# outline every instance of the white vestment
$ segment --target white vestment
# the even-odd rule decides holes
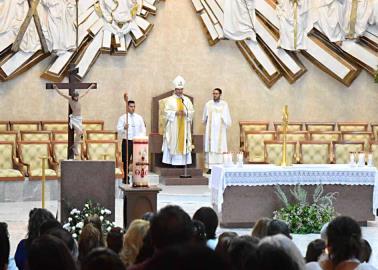
[[[193,105],[189,98],[183,95],[184,105],[184,111],[186,112],[184,126],[184,130],[180,130],[179,125],[179,120],[180,116],[177,116],[176,113],[178,110],[178,103],[177,99],[182,99],[177,96],[173,95],[167,99],[164,110],[165,126],[162,150],[163,152],[163,163],[174,165],[185,165],[185,155],[186,157],[186,164],[192,164],[191,155],[191,148],[192,144],[191,139],[191,127],[194,111]],[[179,153],[179,147],[180,143],[178,140],[180,131],[184,133],[183,144],[183,153]]]
[[[46,24],[44,27],[45,36],[49,50],[50,51],[54,51],[59,54],[71,49],[74,49],[76,45],[76,30],[75,26],[76,14],[75,0],[42,0],[41,3],[44,8],[47,15],[47,19]]]
[[[206,103],[204,110],[202,122],[206,124],[205,143],[205,164],[207,168],[211,169],[213,165],[219,164],[223,163],[223,153],[227,152],[227,133],[226,135],[227,128],[231,126],[231,119],[229,110],[227,102],[220,100],[218,103],[211,100]]]
[[[343,29],[347,38],[356,38],[364,34],[369,24],[374,24],[375,22],[374,6],[375,6],[374,0],[341,0],[344,1],[343,12]],[[357,1],[357,5],[356,20],[354,26],[351,18],[353,7],[353,1]]]
[[[345,37],[345,33],[342,26],[343,14],[343,5],[342,0],[317,0],[311,10],[311,14],[313,15],[314,27],[326,35],[331,42],[343,41]]]
[[[288,50],[304,50],[307,48],[306,41],[307,34],[309,30],[309,0],[297,0],[297,8],[294,3],[296,0],[279,0],[276,9],[277,14],[279,22],[279,27],[280,37],[278,41],[278,47]]]
[[[255,14],[255,0],[224,0],[224,22],[223,29],[225,37],[234,40],[241,40],[250,39],[256,42],[255,24],[256,17]]]

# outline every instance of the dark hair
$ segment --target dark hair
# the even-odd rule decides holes
[[[63,241],[71,253],[72,255],[75,249],[75,242],[71,234],[66,230],[62,228],[54,228],[52,229],[47,231],[46,234],[54,236]]]
[[[361,248],[360,253],[358,257],[358,258],[360,261],[361,262],[369,262],[372,253],[372,249],[371,246],[367,240],[363,239],[361,241]]]
[[[112,250],[116,253],[118,254],[121,250],[123,245],[123,236],[125,232],[124,231],[121,227],[115,227],[110,230],[111,231],[107,234],[107,238],[106,239],[108,248]]]
[[[219,92],[219,94],[222,94],[222,90],[219,88],[214,88],[213,91],[215,90]]]
[[[259,245],[257,252],[257,269],[270,270],[278,270],[276,269],[285,270],[299,270],[300,268],[294,259],[286,252],[281,248],[273,245],[269,243],[263,243]]]
[[[225,270],[231,269],[228,263],[227,263],[211,249],[205,246],[182,245],[180,246],[172,246],[167,248],[160,252],[149,261],[146,266],[145,270],[178,270],[176,269],[185,270],[206,270],[210,269]]]
[[[325,241],[321,239],[315,239],[308,244],[305,259],[306,263],[313,262],[317,262],[321,254],[322,254],[326,247]]]
[[[52,270],[50,269],[59,270],[75,270],[76,266],[74,261],[68,249],[63,241],[54,236],[50,235],[43,235],[35,239],[31,244],[29,251],[28,262],[30,270]]]
[[[148,221],[151,221],[153,218],[155,214],[156,213],[150,212],[145,212],[142,217],[141,219]]]
[[[79,261],[82,262],[87,255],[92,250],[95,248],[102,246],[101,243],[101,238],[99,230],[91,223],[83,226],[82,232],[80,236],[78,245],[79,247]]]
[[[154,247],[159,249],[174,245],[186,243],[190,241],[192,234],[192,224],[191,220],[189,216],[181,207],[173,205],[168,205],[160,210],[154,217],[151,222],[150,230]]]
[[[255,237],[245,235],[245,236],[236,237],[232,239],[228,248],[228,252],[231,263],[231,264],[234,268],[235,269],[245,269],[245,266],[250,254],[256,252],[259,241],[259,239]]]
[[[81,270],[104,270],[102,269],[111,270],[125,270],[125,268],[121,260],[117,254],[112,250],[103,247],[99,247],[91,251],[88,255],[83,261],[82,263]]]
[[[273,220],[269,222],[267,230],[267,234],[268,236],[272,236],[278,234],[282,234],[286,236],[291,239],[292,239],[290,232],[289,226],[283,221],[279,220]]]
[[[205,226],[201,221],[197,220],[193,220],[192,223],[193,227],[192,242],[193,243],[195,244],[206,245],[207,240],[205,230]]]
[[[27,238],[25,243],[26,249],[28,249],[34,239],[38,237],[40,234],[40,229],[41,225],[47,221],[55,220],[55,219],[52,213],[45,209],[41,208],[33,208],[29,213],[28,229],[28,233]]]
[[[220,234],[218,238],[218,242],[216,247],[214,251],[226,261],[231,264],[231,260],[228,251],[229,247],[232,240],[233,239],[239,236],[234,232],[225,232],[221,234]]]
[[[345,216],[341,216],[336,218],[330,222],[327,228],[327,245],[330,247],[329,252],[329,257],[335,267],[341,262],[348,259],[353,258],[358,258],[361,248],[361,231],[360,227],[356,221],[349,217]]]
[[[133,104],[135,104],[135,101],[133,100],[128,100],[128,105]]]
[[[41,224],[40,229],[39,231],[40,235],[44,234],[50,230],[59,228],[57,229],[63,228],[60,222],[54,219],[52,220],[48,220]]]
[[[6,266],[9,262],[10,246],[8,229],[7,228],[7,223],[1,222],[0,223],[0,269],[5,269],[5,264]]]
[[[205,226],[205,230],[207,239],[215,239],[216,237],[216,230],[218,226],[218,217],[215,211],[210,207],[201,207],[195,212],[193,216],[193,220],[198,220],[202,222]]]

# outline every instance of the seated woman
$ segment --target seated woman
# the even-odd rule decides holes
[[[376,269],[376,268],[367,263],[362,263],[358,260],[361,250],[361,231],[360,227],[356,221],[349,217],[341,216],[336,218],[328,225],[326,233],[327,235],[327,243],[328,257],[324,260],[320,262],[322,269],[327,270],[361,270]]]

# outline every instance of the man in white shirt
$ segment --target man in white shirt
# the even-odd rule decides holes
[[[126,176],[127,172],[126,167],[126,130],[128,133],[127,139],[128,141],[128,151],[127,156],[128,164],[130,164],[131,158],[133,155],[133,139],[137,137],[146,136],[146,127],[143,118],[139,114],[135,113],[135,101],[129,99],[128,104],[128,124],[126,124],[126,114],[123,114],[119,119],[117,125],[117,131],[119,135],[122,139],[122,159],[124,166],[124,182],[129,183],[128,179]]]

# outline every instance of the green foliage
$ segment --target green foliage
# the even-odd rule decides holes
[[[294,203],[289,203],[288,197],[282,189],[278,185],[275,192],[285,207],[273,212],[273,218],[282,220],[288,223],[292,233],[298,233],[302,234],[311,233],[318,233],[324,224],[331,221],[336,215],[333,205],[337,193],[328,193],[323,195],[324,190],[321,184],[317,186],[312,197],[314,199],[310,204],[307,200],[307,192],[300,185],[296,185],[293,190],[290,190],[290,193],[294,199]]]
[[[102,224],[102,231],[107,232],[111,230],[115,225],[114,223],[108,220],[111,214],[111,211],[105,208],[99,204],[93,204],[90,200],[85,203],[84,207],[81,211],[75,208],[71,210],[70,214],[66,223],[63,225],[64,229],[68,230],[76,240],[78,240],[84,225],[84,221],[89,217],[97,215],[100,219]]]

